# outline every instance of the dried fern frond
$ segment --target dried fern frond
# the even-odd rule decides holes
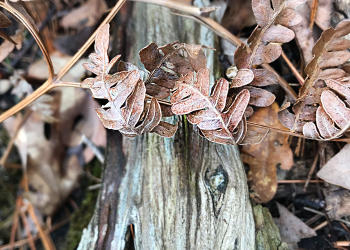
[[[242,43],[237,49],[234,56],[234,61],[237,68],[237,73],[230,76],[232,80],[231,84],[231,88],[244,88],[248,89],[255,98],[251,98],[250,105],[261,107],[269,106],[274,102],[275,98],[273,94],[260,88],[262,87],[278,83],[276,75],[268,70],[263,68],[259,68],[260,65],[273,62],[281,55],[282,51],[281,45],[294,39],[295,34],[289,27],[300,23],[300,17],[295,10],[296,7],[304,2],[303,0],[296,1],[292,0],[282,1],[272,1],[272,7],[270,0],[252,0],[252,8],[258,25],[249,38],[247,44]],[[255,87],[244,87],[250,85]]]
[[[305,69],[307,76],[305,83],[300,90],[298,101],[293,107],[294,114],[290,113],[285,109],[281,114],[281,120],[285,126],[296,132],[302,132],[306,137],[314,139],[331,139],[339,137],[350,127],[350,110],[349,105],[350,93],[349,82],[350,73],[343,69],[344,65],[350,58],[350,41],[343,37],[350,33],[350,20],[344,20],[338,24],[335,28],[330,28],[324,31],[315,45],[313,49],[313,58]]]
[[[197,125],[204,137],[213,142],[224,144],[235,144],[240,142],[243,138],[246,126],[243,117],[249,101],[250,95],[248,90],[243,90],[237,95],[232,103],[227,110],[224,110],[226,103],[229,86],[229,82],[223,78],[218,80],[213,88],[212,94],[209,96],[210,85],[209,76],[209,69],[203,68],[196,74],[191,72],[183,77],[177,82],[174,93],[171,98],[172,108],[173,113],[180,115],[188,114],[188,121],[193,124]]]
[[[147,94],[160,99],[164,99],[169,97],[171,89],[173,89],[177,80],[184,75],[191,72],[197,72],[201,69],[206,67],[206,57],[203,51],[203,46],[199,45],[193,45],[175,42],[161,47],[158,47],[154,42],[148,45],[139,52],[141,62],[144,64],[145,68],[149,73],[146,83]]]
[[[152,97],[149,104],[146,100],[146,88],[144,83],[140,78],[140,73],[138,69],[118,72],[114,74],[109,74],[111,69],[119,59],[119,54],[110,61],[108,56],[109,38],[109,24],[102,26],[97,35],[95,41],[95,52],[89,56],[90,62],[83,66],[97,76],[93,78],[88,78],[83,81],[82,86],[90,89],[94,98],[108,100],[107,104],[95,110],[105,127],[111,129],[118,130],[123,134],[127,136],[134,136],[149,132],[156,132],[162,136],[169,137],[173,136],[178,126],[166,123],[161,121],[162,115],[160,106],[156,98]]]

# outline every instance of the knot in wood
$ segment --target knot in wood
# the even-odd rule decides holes
[[[205,178],[205,183],[209,191],[211,198],[213,207],[213,211],[216,218],[219,214],[224,201],[225,194],[228,183],[228,175],[225,169],[220,165],[214,169],[209,169],[209,168],[206,170],[204,180]]]
[[[205,174],[205,181],[207,186],[210,190],[211,192],[216,193],[225,193],[228,182],[228,175],[225,169],[220,165],[215,169],[213,170],[209,169],[208,168]]]

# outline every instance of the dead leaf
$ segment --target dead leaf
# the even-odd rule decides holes
[[[224,79],[218,80],[213,89],[212,95],[209,97],[209,70],[204,68],[195,75],[192,73],[186,75],[176,84],[175,91],[171,97],[172,109],[173,113],[179,115],[188,114],[188,120],[189,122],[198,126],[204,136],[209,140],[217,143],[226,144],[235,144],[234,131],[242,119],[245,110],[249,101],[249,91],[243,90],[239,93],[227,111],[223,112],[226,104],[226,100],[229,87],[229,83]]]
[[[1,62],[7,58],[8,56],[15,48],[20,49],[22,45],[23,35],[23,31],[19,30],[18,31],[15,36],[11,36],[11,40],[6,39],[0,46],[0,62]]]
[[[64,16],[60,22],[60,25],[66,29],[71,28],[76,28],[80,30],[84,27],[89,27],[94,26],[97,22],[107,10],[107,6],[104,0],[88,0],[78,8],[74,9],[66,15]]]
[[[350,161],[350,144],[346,144],[342,149],[325,164],[317,174],[318,177],[324,180],[329,183],[343,187],[350,190],[350,185],[349,181],[350,167],[349,163]]]
[[[163,135],[174,136],[174,126],[166,126],[163,122],[161,127],[156,128],[160,122],[162,117],[161,108],[156,98],[151,98],[150,103],[145,102],[146,94],[146,89],[145,84],[141,79],[140,71],[136,68],[129,71],[121,71],[112,75],[108,74],[111,69],[117,62],[120,58],[120,55],[115,56],[110,62],[108,57],[109,35],[109,23],[100,28],[95,39],[95,53],[89,54],[90,62],[83,65],[85,69],[95,74],[95,78],[88,78],[83,81],[82,86],[90,89],[94,98],[108,100],[107,104],[95,109],[104,127],[111,129],[118,130],[123,134],[127,136],[134,136],[151,131],[159,132]],[[155,70],[162,65],[161,55],[156,45],[150,45],[140,53],[146,67],[150,70]],[[194,58],[200,54],[201,46],[197,46],[183,45],[190,58]],[[173,45],[167,45],[164,50],[170,50],[175,54]],[[169,127],[168,133],[164,130]],[[192,61],[192,65],[196,64]]]
[[[343,100],[332,91],[324,87],[326,85],[343,97],[350,96],[350,92],[345,82],[341,80],[349,74],[340,67],[350,58],[350,54],[347,50],[350,43],[342,37],[350,32],[350,20],[344,20],[337,25],[336,28],[330,28],[324,31],[312,50],[314,56],[305,69],[307,76],[305,83],[300,89],[298,102],[294,105],[293,110],[295,114],[294,124],[292,129],[299,132],[303,131],[305,136],[315,138],[319,138],[318,133],[324,139],[329,139],[341,136],[350,124],[349,120],[350,116],[350,110],[347,106],[347,99]],[[336,123],[340,130],[333,124]],[[302,125],[307,127],[301,129]],[[316,130],[314,125],[316,121]],[[315,108],[320,105],[317,109]]]
[[[339,131],[340,130],[336,128],[333,121],[332,120],[324,110],[321,106],[319,107],[318,108],[316,114],[316,121],[317,127],[319,131],[321,136],[324,138],[328,138],[333,137],[337,135]]]
[[[340,188],[337,186],[331,186],[324,192],[326,204],[326,210],[327,214],[330,218],[331,219],[341,219],[341,217],[349,216],[350,214],[350,191],[342,188]]]
[[[288,243],[290,249],[299,249],[297,244],[301,239],[316,236],[316,232],[305,224],[305,223],[288,210],[287,208],[278,203],[277,204],[280,217],[275,219],[275,224],[279,227],[282,241]]]
[[[262,107],[266,107],[271,105],[275,100],[275,95],[268,91],[261,88],[252,87],[250,86],[244,87],[249,90],[250,94],[250,99],[249,104],[253,106]]]
[[[277,181],[276,168],[279,163],[282,169],[289,170],[293,165],[293,153],[289,146],[288,139],[288,135],[286,135],[270,131],[260,143],[256,144],[242,145],[242,160],[249,165],[248,179],[251,184],[250,186],[253,191],[252,198],[258,202],[265,203],[271,200],[275,195],[277,188]],[[278,110],[278,105],[275,103],[269,107],[258,109],[248,121],[263,125],[281,129],[283,126],[279,121],[277,116]],[[250,131],[256,130],[256,128],[250,127]],[[258,129],[259,132],[265,132]]]
[[[326,90],[322,92],[321,97],[321,102],[323,107],[325,111],[336,124],[342,129],[347,129],[350,125],[350,109],[346,107],[345,103],[331,91],[330,90]]]
[[[151,43],[139,52],[141,62],[145,65],[145,68],[151,73],[146,82],[147,95],[155,96],[158,92],[158,97],[166,98],[170,95],[170,90],[174,88],[176,82],[181,76],[191,72],[197,72],[201,69],[206,67],[206,58],[203,51],[202,46],[196,45],[181,44],[177,42],[169,44],[159,48],[155,43]]]

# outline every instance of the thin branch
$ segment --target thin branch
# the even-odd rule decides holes
[[[36,100],[41,96],[46,93],[53,88],[53,85],[52,85],[50,80],[48,80],[44,83],[37,89],[36,90],[21,101],[0,115],[0,123],[29,105]]]
[[[31,203],[28,202],[27,207],[28,214],[30,215],[37,229],[45,250],[52,250],[56,249],[54,243],[53,243],[51,238],[47,231],[43,230],[37,217],[35,213],[34,208]]]
[[[30,21],[19,11],[15,8],[11,6],[11,3],[7,0],[4,2],[0,2],[0,6],[8,11],[16,17],[29,31],[34,38],[44,56],[46,62],[48,66],[49,74],[49,79],[53,79],[54,73],[54,71],[51,59],[44,43],[41,39],[36,29]]]
[[[192,13],[183,12],[188,15],[180,15],[185,17],[190,18],[205,25],[206,26],[219,36],[229,41],[236,46],[240,46],[243,42],[220,24],[212,19],[206,17],[190,14]],[[281,86],[292,99],[293,101],[297,101],[297,95],[293,89],[289,85],[269,64],[262,64],[262,67],[270,71],[275,74]],[[136,0],[139,2],[152,3],[158,5],[163,6],[163,0]],[[171,2],[174,9],[178,10],[183,9],[183,4],[176,2],[172,0],[168,0],[167,2]]]
[[[286,55],[282,49],[282,57],[292,72],[293,74],[296,78],[302,87],[303,83],[304,85],[304,80],[302,76],[301,76],[299,72],[294,66]]]
[[[311,8],[310,19],[309,29],[311,29],[312,31],[314,23],[316,18],[318,7],[318,0],[312,0]]]
[[[310,170],[308,174],[307,181],[306,181],[304,186],[304,190],[305,192],[307,188],[310,180],[316,168],[317,163],[319,158],[319,154],[316,154],[316,155],[313,162]]]
[[[175,2],[177,1],[161,0],[131,0],[131,1],[148,3],[153,4],[160,5],[171,9],[175,9],[182,12],[195,16],[208,16],[209,14],[217,9],[217,7],[209,7],[211,6],[201,8],[186,4]]]
[[[306,180],[278,180],[278,184],[301,184],[306,182]],[[322,183],[325,181],[321,180],[309,180],[309,183]]]
[[[328,216],[324,213],[314,209],[307,207],[303,207],[304,210],[320,215],[325,216],[323,217],[327,217]],[[350,222],[342,219],[335,219],[335,220],[343,223],[347,225],[348,226],[350,226]]]
[[[69,217],[59,222],[53,226],[50,230],[45,230],[46,233],[48,233],[52,232],[56,230],[62,226],[66,224],[70,221],[70,219]],[[28,238],[24,238],[26,239],[19,240],[15,242],[14,241],[13,247],[19,248],[27,244],[28,244],[29,240]],[[10,250],[12,246],[9,244],[5,245],[0,246],[0,250]],[[35,241],[39,239],[41,237],[37,236],[36,236],[32,238]]]
[[[5,167],[8,156],[9,156],[12,149],[15,141],[17,137],[19,131],[24,124],[30,116],[32,112],[31,110],[27,110],[26,112],[17,126],[16,126],[14,134],[11,138],[9,143],[8,144],[6,149],[0,160],[0,166],[1,166]]]
[[[98,29],[90,36],[90,37],[85,43],[71,59],[59,72],[55,80],[50,76],[48,80],[44,83],[30,95],[0,115],[0,123],[16,113],[29,105],[41,96],[49,91],[55,87],[66,86],[77,87],[74,83],[74,86],[68,84],[64,85],[64,82],[61,82],[62,77],[70,70],[73,65],[77,62],[90,46],[94,42]],[[27,27],[32,33],[42,51],[45,56],[46,50],[44,45],[39,38],[37,38],[34,36],[35,30],[21,14],[10,6],[7,5],[0,1],[0,7],[8,8],[10,12],[13,12],[19,16],[21,21],[24,19],[24,21],[29,26]],[[108,15],[99,26],[100,27],[105,24],[110,22],[118,12],[123,5],[127,0],[119,0],[111,11]],[[48,61],[49,59],[47,59],[49,66],[51,65],[51,61]],[[48,58],[49,57],[47,53]]]

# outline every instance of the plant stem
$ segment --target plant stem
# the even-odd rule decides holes
[[[168,5],[165,5],[163,0],[133,0],[135,1],[149,3],[167,7],[171,3],[173,9],[181,11],[189,15],[180,15],[182,16],[193,19],[198,22],[202,23],[210,29],[219,36],[229,41],[236,46],[240,46],[243,42],[220,24],[214,20],[210,18],[205,17],[198,15],[194,15],[194,13],[188,11],[188,9],[183,7],[184,5],[175,1],[171,0],[166,1]],[[291,86],[268,64],[262,64],[262,67],[270,71],[275,74],[282,88],[283,88],[293,101],[297,101],[297,95]],[[186,5],[189,6],[191,5]]]
[[[304,83],[304,79],[303,78],[298,71],[294,66],[286,55],[282,49],[282,53],[281,55],[284,60],[296,78],[300,84],[301,85],[305,84]]]
[[[51,66],[51,61],[48,55],[45,54],[46,49],[40,39],[38,40],[36,36],[33,35],[45,56],[46,61],[48,62],[50,75],[49,79],[31,94],[11,108],[0,115],[0,123],[16,113],[29,105],[38,98],[52,89],[56,87],[68,86],[73,87],[79,87],[76,83],[72,84],[67,82],[61,82],[60,80],[82,56],[94,41],[94,40],[99,29],[96,30],[85,43],[71,59],[59,72],[56,78],[52,79],[51,75],[53,71]],[[99,28],[105,24],[110,22],[118,12],[123,5],[127,0],[119,0],[107,16],[100,25]],[[21,14],[12,7],[0,2],[0,6],[14,13],[20,20],[24,22],[32,34],[36,34],[32,27]]]
[[[29,105],[36,100],[41,96],[46,93],[54,87],[52,86],[54,86],[50,80],[48,80],[44,83],[37,89],[31,94],[26,97],[20,102],[9,109],[0,115],[0,123]]]

